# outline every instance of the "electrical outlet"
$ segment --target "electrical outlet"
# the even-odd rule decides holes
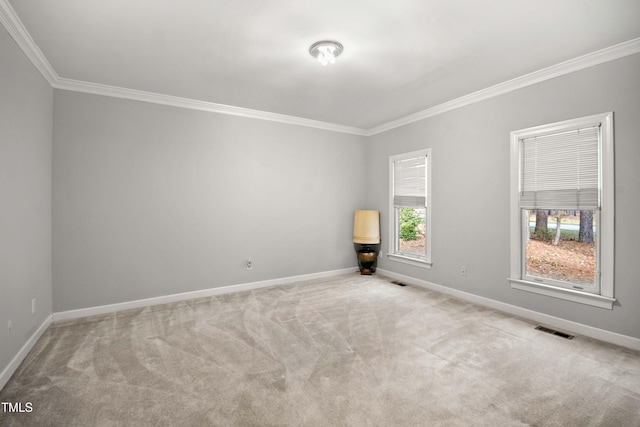
[[[246,268],[247,270],[251,270],[253,267],[253,262],[251,258],[248,258],[246,262]]]
[[[7,329],[8,327],[8,333],[11,334],[12,326],[12,320],[8,320]]]
[[[32,314],[35,314],[36,310],[36,298],[33,298],[32,300],[32,304],[31,306],[32,310]]]
[[[466,266],[462,266],[460,270],[460,274],[465,277],[467,276],[467,268]]]

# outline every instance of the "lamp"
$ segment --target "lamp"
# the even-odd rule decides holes
[[[333,41],[319,41],[311,45],[309,49],[310,54],[318,60],[321,64],[325,66],[330,63],[332,64],[335,62],[335,58],[339,56],[343,51],[343,47],[340,43]]]
[[[380,238],[379,211],[375,210],[356,210],[354,214],[354,226],[353,237],[354,247],[357,255],[358,265],[362,275],[370,275],[375,272],[377,264],[377,258],[380,247]]]

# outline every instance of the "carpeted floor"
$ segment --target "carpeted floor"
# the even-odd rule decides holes
[[[197,426],[202,425],[231,426],[484,426],[640,426],[640,353],[578,336],[573,341],[538,331],[533,323],[441,294],[411,286],[401,287],[380,276],[367,277],[356,274],[158,306],[54,324],[49,328],[0,394],[0,402],[31,402],[32,413],[0,413],[1,426]]]

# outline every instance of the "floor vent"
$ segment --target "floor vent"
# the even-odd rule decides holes
[[[406,284],[399,281],[392,281],[391,283],[399,286],[404,286],[402,287],[406,286]]]
[[[575,336],[569,334],[558,331],[541,326],[537,326],[535,329],[554,335],[559,336],[566,339],[573,339],[574,337]]]

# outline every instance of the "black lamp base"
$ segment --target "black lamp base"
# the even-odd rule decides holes
[[[354,247],[356,252],[358,263],[359,268],[361,275],[369,275],[373,274],[376,270],[377,264],[377,259],[380,248],[380,244],[366,244],[354,243]]]

